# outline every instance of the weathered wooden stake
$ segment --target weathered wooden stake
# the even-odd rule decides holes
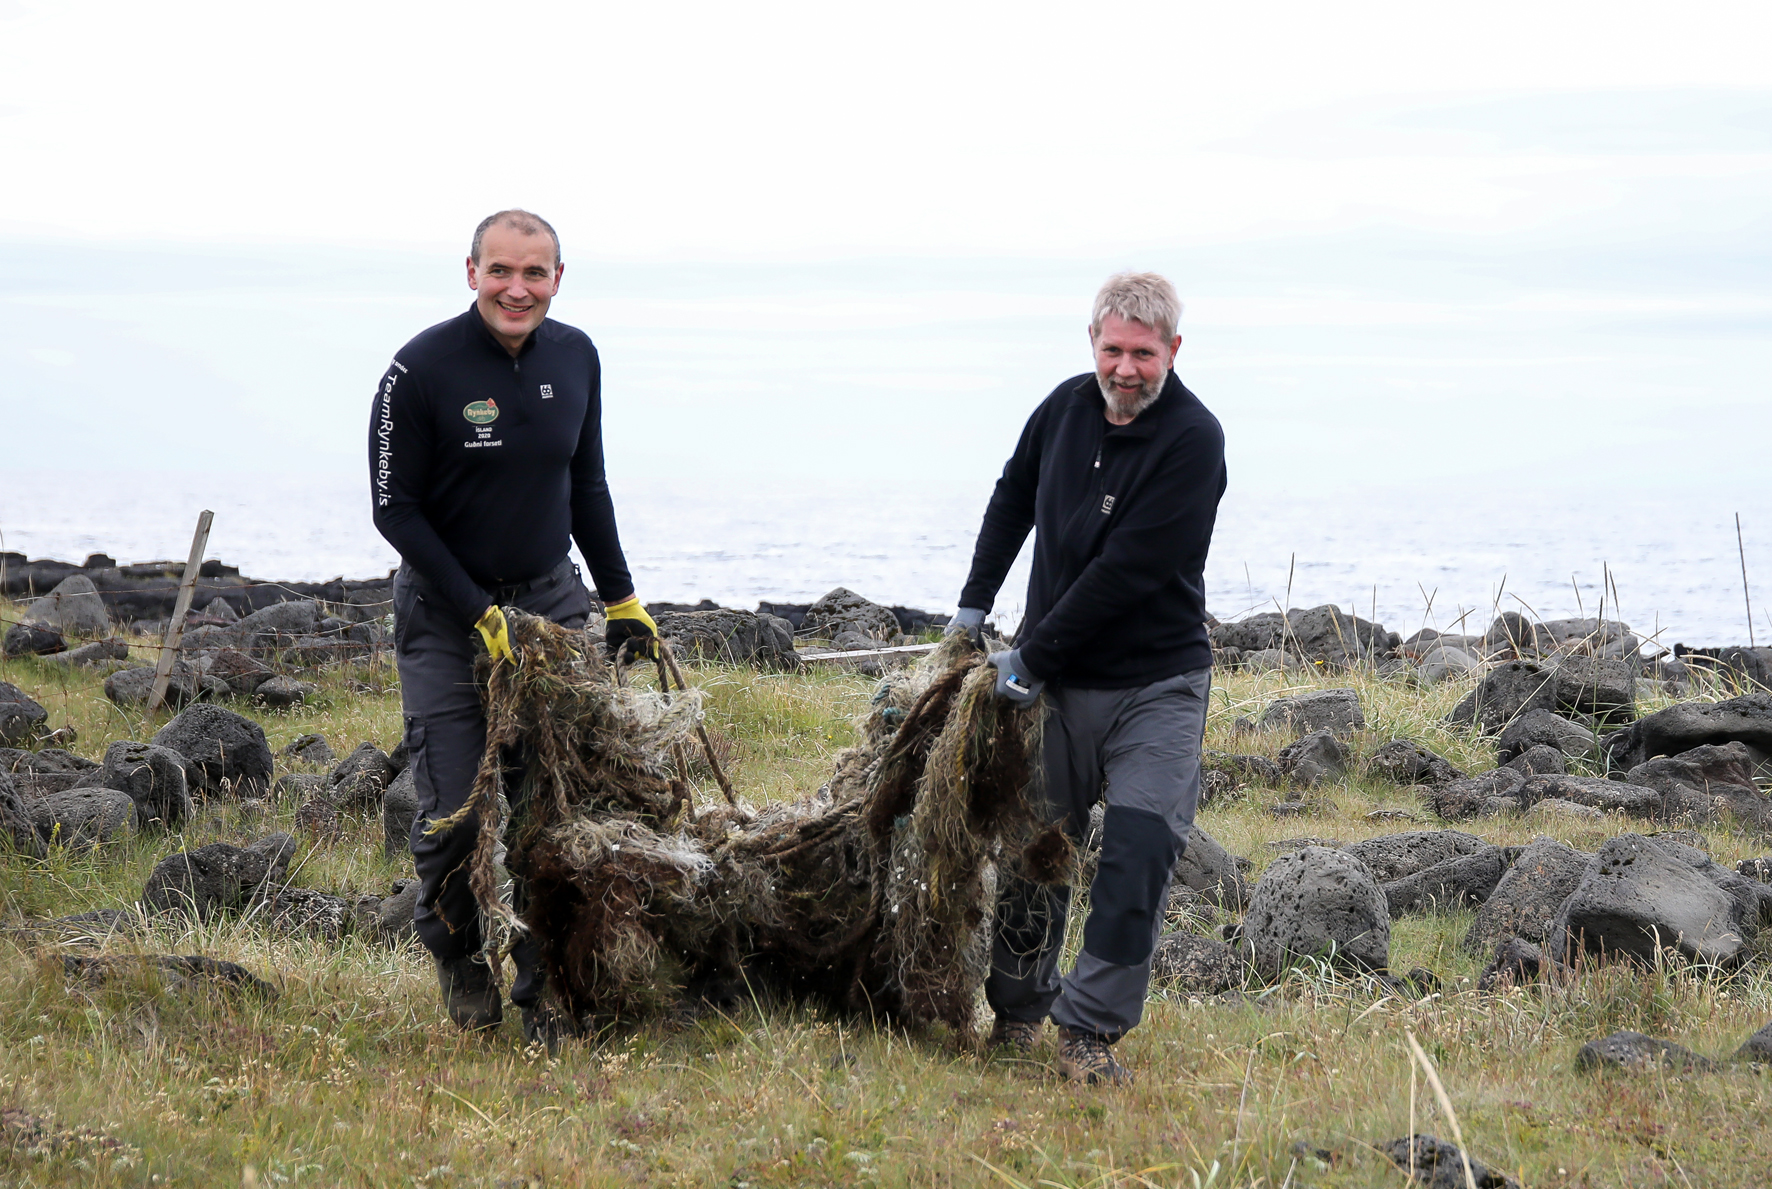
[[[214,515],[211,510],[204,510],[199,515],[190,552],[176,598],[172,617],[168,626],[147,705],[147,714],[153,714],[164,702],[182,638],[184,622],[192,601]]]
[[[696,728],[707,763],[730,806],[740,808],[733,787],[718,761],[705,726],[698,723]],[[670,675],[674,678],[679,691],[685,691],[689,688],[667,642],[660,640],[658,646],[661,687],[668,689],[670,684],[664,680],[667,665]],[[685,781],[687,781],[687,771],[679,743],[678,762]]]

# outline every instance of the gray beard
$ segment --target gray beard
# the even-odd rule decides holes
[[[1098,373],[1097,378],[1098,384],[1108,408],[1116,417],[1133,419],[1154,404],[1160,396],[1166,380],[1166,374],[1153,383],[1143,385],[1137,395],[1128,401],[1113,390],[1107,380]]]

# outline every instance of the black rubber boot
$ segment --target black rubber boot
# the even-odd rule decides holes
[[[464,1031],[484,1031],[497,1028],[502,1022],[503,1017],[501,996],[491,977],[490,970],[480,955],[471,955],[459,958],[436,960],[439,983],[446,1009],[452,1021]]]
[[[575,1024],[565,1013],[545,1004],[525,1005],[521,1007],[522,1029],[526,1045],[543,1045],[549,1055],[555,1055],[562,1041],[578,1035],[579,1031]]]

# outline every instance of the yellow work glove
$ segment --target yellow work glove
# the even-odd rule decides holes
[[[611,656],[618,656],[624,645],[630,645],[634,653],[653,658],[657,658],[657,625],[641,604],[636,593],[617,603],[605,605],[606,627],[605,644]]]
[[[501,609],[494,605],[488,607],[475,625],[481,636],[488,652],[495,662],[502,659],[514,665],[516,658],[510,644],[506,619]]]

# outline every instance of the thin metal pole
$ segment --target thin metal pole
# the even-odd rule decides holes
[[[173,614],[168,626],[147,705],[147,714],[153,714],[164,702],[182,638],[184,622],[192,601],[214,515],[209,509],[199,514],[190,552],[177,594]]]
[[[1745,554],[1739,513],[1737,511],[1735,518],[1738,540],[1738,555],[1740,559],[1743,585],[1744,601],[1746,606],[1750,648],[1755,647],[1755,641],[1747,574],[1745,563]]]

